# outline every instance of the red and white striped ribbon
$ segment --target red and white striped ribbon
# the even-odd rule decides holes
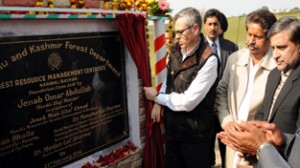
[[[167,73],[166,66],[166,48],[165,33],[164,22],[161,18],[160,20],[155,20],[154,23],[155,31],[154,50],[156,59],[155,60],[155,73],[156,87],[157,91],[159,91],[162,85],[162,83],[165,78]]]

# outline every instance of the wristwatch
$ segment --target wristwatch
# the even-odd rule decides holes
[[[269,142],[267,141],[263,143],[257,148],[256,156],[258,160],[259,158],[259,154],[262,149],[267,146],[271,146],[272,144]]]

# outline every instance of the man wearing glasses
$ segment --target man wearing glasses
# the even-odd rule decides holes
[[[167,168],[209,168],[209,150],[212,137],[214,130],[214,112],[215,92],[217,83],[218,71],[218,58],[213,51],[205,41],[201,31],[202,21],[199,12],[193,8],[185,8],[174,16],[174,24],[176,43],[172,46],[167,69],[168,69],[167,77],[163,84],[161,90],[157,93],[155,89],[150,87],[144,87],[146,98],[155,102],[153,108],[151,117],[156,122],[160,122],[162,113],[164,115],[166,131],[166,158]]]

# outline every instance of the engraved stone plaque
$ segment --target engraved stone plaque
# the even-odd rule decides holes
[[[118,32],[111,32],[107,33],[89,33],[39,36],[6,37],[0,39],[0,157],[0,168],[17,167],[43,168],[60,167],[107,147],[128,137],[128,119],[123,48],[123,44]]]

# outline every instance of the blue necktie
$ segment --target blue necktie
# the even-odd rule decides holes
[[[212,48],[214,51],[217,56],[218,54],[218,52],[216,43],[213,42],[212,44]]]

